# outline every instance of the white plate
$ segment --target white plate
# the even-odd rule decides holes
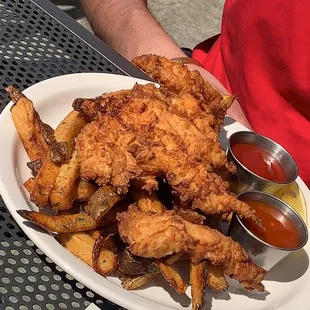
[[[27,223],[15,212],[19,209],[36,209],[29,201],[22,184],[31,175],[26,165],[27,157],[17,134],[10,115],[11,102],[0,115],[0,156],[1,160],[0,171],[0,188],[1,194],[9,210],[19,225],[32,241],[48,256],[63,269],[89,288],[106,298],[129,309],[141,310],[150,309],[162,310],[167,309],[190,309],[190,287],[187,291],[187,295],[179,296],[164,282],[158,282],[143,289],[135,291],[127,291],[120,287],[120,281],[115,277],[103,278],[65,249],[50,235],[42,230]],[[248,310],[281,308],[282,309],[309,309],[308,297],[310,290],[310,272],[308,267],[309,263],[310,243],[305,249],[290,255],[269,273],[264,283],[268,293],[262,294],[253,294],[247,293],[231,285],[229,291],[216,294],[208,291],[206,298],[206,309],[244,309]],[[107,74],[86,73],[80,74],[67,75],[43,81],[24,91],[25,95],[32,100],[43,121],[55,127],[71,109],[71,104],[76,97],[93,97],[105,92],[131,88],[137,82],[144,84],[147,82],[132,78]],[[224,145],[229,135],[236,131],[245,129],[241,125],[226,117],[226,123],[221,134],[221,140]],[[310,194],[303,182],[299,178],[298,182],[305,196],[308,205],[310,205]]]

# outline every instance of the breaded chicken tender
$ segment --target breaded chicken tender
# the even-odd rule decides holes
[[[194,264],[206,259],[210,260],[212,264],[222,266],[224,274],[239,281],[247,290],[256,289],[260,291],[264,291],[264,287],[261,282],[266,274],[266,271],[252,262],[248,255],[239,243],[233,241],[230,237],[226,237],[221,233],[208,227],[191,223],[178,216],[174,211],[165,211],[162,215],[152,214],[146,214],[142,212],[133,204],[127,211],[117,215],[119,234],[123,241],[129,244],[129,250],[135,255],[148,258],[161,258],[173,253],[184,252],[188,252]]]

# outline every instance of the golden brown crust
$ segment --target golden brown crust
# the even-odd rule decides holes
[[[97,119],[84,127],[77,140],[77,145],[80,161],[82,178],[89,180],[94,179],[100,185],[111,184],[116,188],[118,193],[127,193],[130,180],[155,176],[166,177],[173,190],[183,203],[192,203],[194,208],[198,208],[209,214],[231,211],[237,211],[239,215],[248,218],[255,218],[255,212],[244,204],[237,202],[235,197],[227,193],[229,185],[217,175],[208,171],[213,166],[221,166],[226,164],[226,157],[217,140],[211,129],[209,136],[204,134],[189,120],[169,112],[167,103],[159,99],[162,94],[151,84],[145,86],[136,86],[132,93],[132,97],[121,110],[111,108],[116,98],[109,105],[115,116],[103,113],[96,102],[96,110],[92,105],[91,99],[84,102],[80,107],[85,106],[84,112],[90,117]],[[102,104],[107,105],[105,97]]]
[[[205,226],[193,224],[176,215],[174,211],[167,211],[160,215],[154,214],[150,215],[142,213],[137,207],[133,205],[124,213],[118,214],[117,219],[119,222],[119,234],[123,241],[129,244],[129,250],[136,255],[148,258],[160,258],[173,253],[186,252],[190,254],[193,263],[195,264],[206,259],[210,260],[215,265],[221,265],[225,274],[230,277],[236,279],[247,289],[257,289],[262,291],[264,288],[261,282],[267,272],[253,263],[243,248],[236,242],[217,231]]]

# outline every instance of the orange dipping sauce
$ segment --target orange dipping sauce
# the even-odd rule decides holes
[[[250,220],[244,220],[242,221],[248,230],[249,230],[255,235],[262,240],[274,246],[288,249],[295,248],[299,246],[299,236],[298,232],[296,228],[289,218],[284,215],[281,211],[265,203],[259,201],[251,200],[242,200],[255,209],[257,216],[261,219],[264,230],[252,221]]]
[[[286,182],[286,177],[285,172],[280,164],[274,157],[264,150],[257,146],[251,144],[245,143],[237,143],[232,145],[232,151],[236,158],[246,167],[251,171],[257,175],[271,181],[280,182]]]

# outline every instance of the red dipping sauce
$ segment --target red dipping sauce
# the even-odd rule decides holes
[[[252,172],[261,177],[271,181],[278,182],[286,182],[286,176],[284,170],[278,161],[270,154],[261,148],[257,146],[251,144],[245,143],[236,143],[231,146],[232,151],[235,157],[247,168]]]
[[[269,244],[282,248],[290,249],[295,248],[299,246],[299,236],[298,231],[294,225],[289,218],[284,215],[281,211],[265,203],[259,201],[253,200],[242,200],[255,209],[257,216],[261,219],[264,230],[256,224],[251,220],[244,220],[242,221],[246,227],[250,231],[259,238]]]

